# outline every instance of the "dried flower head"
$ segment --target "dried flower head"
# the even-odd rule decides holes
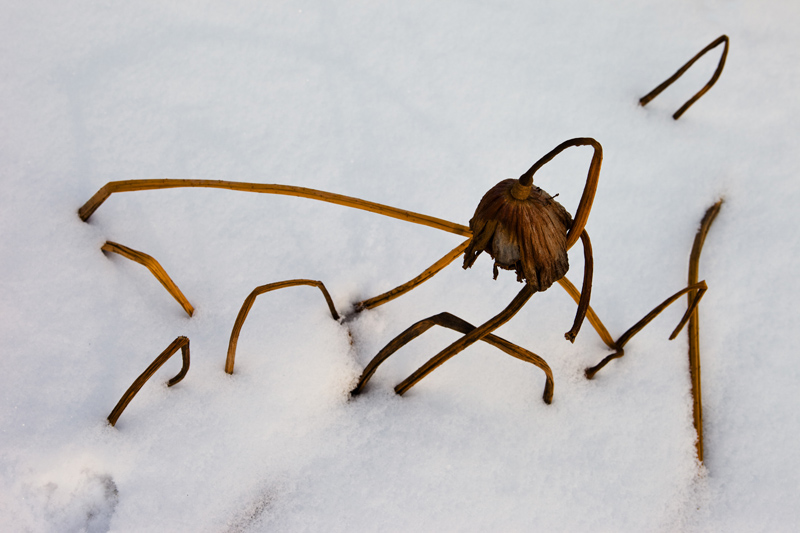
[[[465,252],[463,268],[470,268],[484,250],[494,259],[494,277],[497,278],[499,268],[516,271],[518,281],[524,281],[537,291],[544,291],[565,275],[569,267],[567,251],[567,233],[573,223],[572,218],[565,208],[544,191],[532,185],[532,180],[523,178],[502,180],[483,196],[470,222],[473,238]]]

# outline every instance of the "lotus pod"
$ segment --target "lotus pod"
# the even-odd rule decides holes
[[[516,271],[518,282],[525,282],[537,291],[544,291],[565,275],[569,268],[567,249],[567,232],[572,226],[572,218],[565,208],[543,190],[530,184],[525,185],[518,179],[507,179],[494,186],[482,198],[470,222],[473,238],[465,252],[463,268],[470,268],[484,250],[494,259],[494,279],[498,274],[498,268]]]

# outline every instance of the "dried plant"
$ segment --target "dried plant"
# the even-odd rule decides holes
[[[123,395],[108,417],[108,422],[114,427],[120,416],[130,402],[142,387],[165,362],[181,348],[182,353],[182,367],[179,373],[167,382],[168,388],[180,382],[187,375],[190,365],[189,339],[183,336],[179,336],[161,353],[133,383]]]
[[[182,307],[190,317],[193,315],[194,308],[161,266],[154,258],[144,253],[111,241],[107,241],[101,248],[104,252],[113,252],[147,267],[156,278]]]
[[[689,347],[689,357],[693,402],[693,420],[697,435],[696,447],[699,461],[704,462],[704,451],[702,405],[700,360],[699,337],[699,312],[695,312],[690,316],[688,325]],[[690,285],[696,283],[698,276],[700,255],[708,232],[719,211],[724,200],[720,199],[706,211],[695,238],[690,256],[688,280]],[[689,296],[690,302],[696,295],[690,292]]]
[[[729,46],[729,39],[727,35],[721,35],[692,58],[670,77],[646,95],[640,99],[640,105],[645,106],[669,86],[683,75],[698,59],[711,50],[719,45],[724,43],[724,48],[717,67],[712,77],[706,85],[678,109],[673,115],[673,119],[677,120],[686,111],[714,85],[719,78],[724,67],[728,52]]]
[[[85,223],[101,204],[114,193],[177,188],[212,188],[246,192],[294,196],[317,200],[363,210],[406,221],[431,227],[467,237],[472,235],[468,227],[433,217],[343,195],[295,186],[272,184],[263,184],[217,180],[165,179],[149,179],[147,180],[126,180],[109,182],[96,192],[78,211],[80,217]]]
[[[396,393],[403,394],[440,365],[475,342],[484,340],[521,359],[539,366],[548,376],[543,400],[550,404],[553,390],[552,373],[544,360],[532,353],[490,333],[511,319],[536,292],[545,290],[564,275],[568,268],[567,251],[580,237],[584,246],[584,288],[573,328],[565,336],[573,342],[589,306],[592,270],[591,244],[585,226],[597,186],[602,159],[602,148],[596,140],[589,138],[576,138],[565,142],[543,157],[517,180],[506,180],[493,187],[481,200],[470,223],[473,236],[465,250],[464,268],[470,268],[484,250],[494,259],[494,277],[498,275],[498,268],[515,271],[519,282],[525,283],[519,293],[503,311],[477,328],[449,313],[440,314],[420,321],[395,338],[371,360],[365,369],[353,393],[360,393],[379,365],[398,349],[435,325],[461,331],[464,335],[435,356],[395,388]],[[534,173],[567,147],[590,145],[594,152],[583,193],[574,221],[560,204],[532,183]]]
[[[321,290],[334,320],[339,320],[339,315],[336,310],[330,295],[322,282],[313,280],[301,279],[296,279],[273,283],[257,287],[251,292],[245,300],[238,314],[234,324],[229,343],[225,367],[226,373],[231,374],[233,373],[235,361],[235,353],[241,329],[252,306],[258,296],[267,292],[289,287],[305,285],[317,287]]]

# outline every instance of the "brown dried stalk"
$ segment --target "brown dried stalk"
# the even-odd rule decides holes
[[[252,183],[216,180],[168,179],[148,179],[144,180],[133,180],[115,181],[107,183],[79,209],[78,214],[83,221],[87,221],[94,212],[112,193],[175,188],[213,188],[247,192],[262,193],[302,197],[355,208],[410,222],[427,226],[463,236],[470,236],[471,232],[468,227],[437,218],[352,197],[313,189],[286,185]]]
[[[673,119],[677,120],[682,114],[711,88],[719,78],[724,67],[729,47],[729,38],[725,35],[721,35],[697,54],[670,77],[646,95],[640,99],[640,105],[644,106],[656,97],[665,89],[684,74],[696,61],[706,53],[724,42],[723,52],[717,67],[712,77],[708,83],[673,114]]]
[[[670,336],[669,340],[676,338],[690,317],[694,312],[699,302],[707,289],[706,281],[701,281],[677,292],[668,298],[625,332],[615,343],[617,351],[604,358],[601,362],[594,366],[585,370],[585,375],[588,379],[592,379],[596,373],[612,360],[624,356],[624,346],[634,335],[640,331],[659,315],[663,310],[676,301],[683,295],[687,293],[695,294],[690,303],[689,307],[678,325]]]
[[[588,306],[586,317],[606,345],[610,348],[616,350],[617,348],[616,344],[609,332],[591,306]],[[581,292],[573,285],[569,279],[565,276],[558,280],[559,283],[566,292],[572,297],[576,304],[580,304],[581,298]]]
[[[445,312],[420,321],[411,326],[395,338],[375,356],[365,369],[356,387],[350,394],[355,395],[360,394],[365,386],[382,362],[402,347],[435,325],[448,328],[464,334],[469,333],[476,329],[473,325],[454,315]],[[543,370],[547,376],[542,400],[549,404],[552,402],[554,387],[553,376],[550,367],[542,358],[531,352],[493,334],[488,334],[480,339],[521,360],[531,363]]]
[[[543,166],[567,148],[574,146],[591,146],[594,151],[588,172],[585,186],[575,214],[573,223],[567,235],[567,249],[571,248],[580,237],[588,220],[598,184],[603,155],[602,147],[599,142],[592,138],[575,138],[563,142],[540,159],[526,172],[519,179],[523,187],[532,185],[533,175]]]
[[[469,244],[471,239],[468,239],[447,254],[419,275],[411,280],[393,289],[375,297],[359,302],[354,306],[354,311],[357,313],[367,309],[372,309],[390,301],[417,287],[435,275],[451,263],[462,254]]]
[[[435,369],[449,359],[484,337],[510,320],[519,311],[535,292],[535,289],[526,283],[523,288],[507,307],[500,313],[482,325],[472,330],[437,354],[405,380],[395,387],[395,392],[400,395],[404,394],[418,382]]]
[[[699,338],[699,311],[690,317],[688,326],[689,344],[689,357],[693,402],[693,420],[698,438],[696,444],[698,459],[702,464],[704,457],[703,429],[700,361]],[[690,257],[688,280],[690,285],[697,282],[700,256],[706,236],[713,222],[720,210],[723,200],[720,199],[706,211],[696,235]],[[689,294],[689,301],[692,302],[694,291]]]
[[[334,320],[339,320],[339,316],[335,308],[332,300],[327,290],[322,282],[313,280],[303,279],[296,279],[273,283],[257,287],[251,292],[245,300],[235,321],[229,343],[225,367],[226,373],[231,374],[233,373],[235,361],[235,352],[242,326],[257,296],[264,293],[283,288],[302,285],[307,285],[317,287],[321,290]]]
[[[156,278],[182,307],[191,318],[194,309],[187,299],[161,266],[154,258],[146,254],[111,241],[107,241],[101,248],[104,252],[113,252],[143,265],[147,267]]]
[[[161,353],[133,383],[123,395],[112,411],[108,416],[108,420],[111,426],[115,426],[121,414],[133,398],[150,378],[170,357],[176,353],[178,349],[182,349],[182,367],[179,373],[167,382],[168,388],[178,383],[185,377],[189,370],[190,362],[189,339],[184,336],[179,336]]]

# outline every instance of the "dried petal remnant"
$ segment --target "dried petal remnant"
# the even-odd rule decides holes
[[[518,281],[524,281],[537,291],[544,291],[565,275],[569,268],[567,252],[567,233],[572,225],[572,219],[566,209],[540,188],[530,185],[523,185],[518,179],[507,179],[499,183],[486,193],[479,204],[470,222],[473,238],[465,253],[463,268],[470,268],[484,250],[495,260],[494,273],[496,279],[498,268],[516,271]]]

